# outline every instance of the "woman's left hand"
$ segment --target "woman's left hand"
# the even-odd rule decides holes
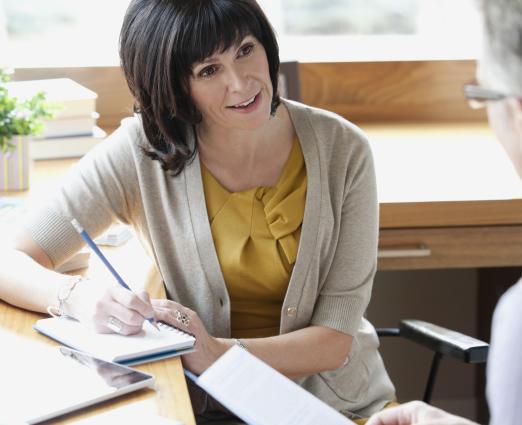
[[[215,338],[209,335],[204,325],[196,312],[174,301],[165,299],[154,299],[151,301],[154,311],[156,320],[161,321],[179,328],[192,334],[196,337],[196,351],[182,356],[183,365],[192,372],[198,375],[202,373],[218,358],[228,350],[229,346],[223,339]]]

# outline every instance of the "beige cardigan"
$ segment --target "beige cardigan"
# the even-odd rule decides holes
[[[366,416],[381,408],[394,397],[394,389],[387,375],[378,351],[378,340],[372,325],[362,317],[369,302],[376,265],[378,218],[375,178],[371,153],[365,137],[358,128],[337,115],[285,100],[283,104],[288,110],[300,141],[307,170],[308,185],[299,251],[282,308],[280,330],[282,334],[313,325],[325,326],[355,336],[348,363],[340,369],[315,375],[299,380],[299,384],[341,412]],[[57,266],[80,248],[83,243],[68,221],[74,216],[93,237],[100,234],[116,219],[133,225],[149,253],[153,256],[165,283],[168,296],[197,311],[210,334],[219,337],[230,337],[230,302],[214,246],[207,213],[198,158],[191,162],[179,176],[174,178],[142,153],[139,146],[147,143],[138,117],[123,120],[121,127],[103,143],[84,157],[72,171],[60,192],[40,211],[34,215],[27,228]]]

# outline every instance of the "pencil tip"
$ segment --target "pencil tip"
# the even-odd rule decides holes
[[[149,322],[156,330],[160,331],[160,328],[159,328],[157,323],[155,319],[156,318],[149,318],[147,319]]]

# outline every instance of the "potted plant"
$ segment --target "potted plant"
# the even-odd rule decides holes
[[[32,97],[24,100],[20,100],[9,94],[8,83],[10,79],[9,74],[0,69],[0,191],[28,189],[29,185],[30,159],[28,150],[29,146],[28,142],[31,135],[38,134],[43,128],[42,118],[51,118],[53,114],[51,106],[46,103],[44,92],[39,92]]]

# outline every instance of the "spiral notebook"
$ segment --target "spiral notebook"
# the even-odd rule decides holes
[[[155,329],[149,322],[145,321],[142,330],[137,334],[126,336],[115,334],[100,334],[73,319],[67,318],[54,318],[40,319],[34,324],[34,329],[47,336],[71,348],[82,351],[105,360],[127,365],[139,364],[176,356],[187,353],[194,350],[196,340],[194,336],[179,329],[163,323],[158,323],[159,330]]]

